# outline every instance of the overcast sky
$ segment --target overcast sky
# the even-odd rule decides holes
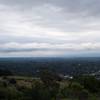
[[[99,56],[100,52],[100,0],[0,0],[0,57],[17,57],[21,56],[28,57],[35,57],[39,56],[43,57],[48,56],[80,56],[78,55],[84,56],[88,56],[86,55],[93,56]]]

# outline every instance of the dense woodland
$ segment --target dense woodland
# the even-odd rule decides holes
[[[17,75],[36,76],[38,71],[42,68],[46,68],[44,67],[51,69],[49,70],[53,70],[61,74],[68,75],[73,75],[88,74],[99,71],[100,69],[100,58],[95,58],[95,57],[93,58],[9,58],[11,59],[7,58],[3,58],[5,59],[1,58],[0,61],[0,69],[5,69],[10,70],[13,74]]]
[[[13,76],[6,76],[5,74],[0,76],[0,100],[100,100],[100,80],[97,80],[95,77],[91,76],[77,76],[72,79],[64,79],[60,77],[57,73],[53,72],[52,71],[47,69],[44,69],[39,72],[39,76],[40,78],[29,77]]]

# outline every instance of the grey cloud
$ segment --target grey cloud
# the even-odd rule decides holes
[[[34,48],[33,49],[28,49],[27,47],[26,49],[13,49],[11,48],[11,49],[0,49],[0,53],[14,53],[14,52],[34,52],[34,51],[52,51],[52,50],[49,49],[42,49],[41,47],[40,49]],[[53,50],[53,51],[55,51]]]
[[[100,49],[100,43],[99,45],[100,39],[99,40],[100,34],[99,36],[100,28],[100,17],[100,1],[98,0],[0,0],[0,44],[7,44],[14,42],[18,44],[18,48],[14,47],[9,48],[5,47],[4,48],[0,47],[0,52],[9,53],[16,52],[20,53],[21,52],[32,52],[33,50],[33,53],[37,51],[46,52],[50,51],[54,52],[57,51],[65,53],[65,52],[69,50],[76,51],[82,51],[95,50],[95,51]],[[26,43],[37,43],[40,48],[35,47],[31,45],[31,47],[27,47]],[[47,43],[47,46],[43,48],[43,47],[40,46],[44,44]],[[19,48],[22,46],[23,48]]]
[[[34,24],[36,24],[43,27],[43,26],[46,27],[55,28],[60,31],[71,32],[89,31],[92,29],[94,29],[94,26],[90,28],[87,27],[90,27],[86,24],[90,23],[94,23],[99,20],[100,21],[99,17],[100,11],[99,13],[100,8],[99,3],[100,5],[100,1],[98,0],[65,0],[42,0],[44,1],[38,0],[7,0],[1,0],[1,3],[3,3],[13,8],[15,6],[17,6],[18,10],[23,16],[23,22],[26,21],[30,22]],[[52,8],[54,7],[57,11],[57,9],[61,9],[61,11],[55,12]],[[46,5],[48,6],[45,6]],[[98,24],[97,25],[98,27]]]
[[[90,51],[99,50],[100,48],[100,43],[79,43],[81,44],[73,43],[61,44],[57,44],[43,43],[7,43],[3,44],[0,44],[0,52],[7,52],[5,53],[10,52],[24,52],[39,51],[44,51],[42,52],[46,51],[44,52],[49,51],[57,51],[61,52],[74,51],[85,51],[92,50]]]
[[[99,15],[100,14],[99,9],[100,11],[100,7],[99,4],[100,6],[100,1],[98,0],[0,0],[1,3],[12,6],[20,6],[26,8],[28,8],[36,6],[40,6],[44,4],[50,4],[56,6],[58,6],[62,8],[66,11],[69,11],[71,14],[71,12],[75,14],[76,12],[81,14],[82,13],[86,14],[85,13],[92,15],[91,14],[95,15]]]

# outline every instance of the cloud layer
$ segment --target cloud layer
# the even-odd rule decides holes
[[[74,51],[78,56],[84,52],[88,53],[91,52],[97,52],[99,55],[100,45],[100,5],[99,7],[100,1],[98,0],[42,0],[0,0],[0,56],[63,56],[72,55]]]

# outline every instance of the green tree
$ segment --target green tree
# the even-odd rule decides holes
[[[45,87],[49,92],[51,96],[51,97],[56,99],[57,95],[59,92],[59,86],[60,88],[59,80],[59,76],[55,73],[49,70],[45,69],[44,71],[43,69],[40,73],[40,78],[43,83],[44,83]]]
[[[33,100],[51,100],[50,92],[49,92],[48,88],[46,88],[44,84],[43,85],[43,81],[42,83],[39,79],[39,81],[35,81],[33,84],[31,93],[32,99]]]

